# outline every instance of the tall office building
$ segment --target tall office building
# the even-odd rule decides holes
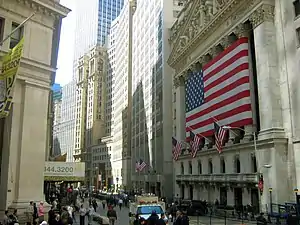
[[[131,118],[131,99],[132,93],[131,82],[132,62],[131,58],[132,40],[132,17],[134,13],[136,4],[135,0],[127,0],[118,18],[114,23],[110,37],[110,49],[108,50],[109,58],[109,63],[110,63],[113,76],[113,133],[113,146],[111,159],[112,165],[112,173],[114,185],[118,187],[120,184],[125,189],[131,188],[131,183],[130,179],[131,171],[131,143],[131,128],[129,118]]]
[[[123,0],[89,0],[88,2],[80,0],[77,0],[76,7],[76,22],[75,41],[74,58],[75,62],[92,48],[98,45],[104,46],[106,38],[110,31],[111,21],[115,19],[119,14],[123,6]]]
[[[150,0],[146,1],[138,0],[136,12],[133,17],[133,52],[132,57],[133,63],[133,70],[132,74],[133,82],[132,118],[132,168],[136,161],[141,159],[146,162],[147,166],[144,170],[138,173],[132,170],[132,179],[134,187],[138,189],[144,189],[145,191],[168,197],[172,197],[173,181],[173,171],[171,138],[172,136],[172,76],[172,69],[168,66],[166,61],[170,52],[168,41],[169,35],[169,30],[174,22],[182,5],[179,1]]]
[[[111,136],[111,116],[105,111],[106,103],[106,93],[108,89],[106,85],[107,77],[107,53],[105,47],[106,38],[110,31],[111,21],[115,19],[119,14],[123,6],[123,0],[90,0],[87,5],[86,1],[77,0],[76,26],[74,47],[74,70],[73,79],[76,83],[76,95],[75,99],[76,109],[75,134],[74,141],[74,158],[79,161],[82,160],[86,161],[86,170],[88,179],[91,185],[91,178],[94,154],[93,149],[103,149],[102,137]],[[112,81],[107,84],[112,85]],[[97,144],[102,145],[97,148]],[[89,80],[92,78],[96,80]]]
[[[67,154],[67,158],[66,158],[68,162],[74,162],[73,153],[74,146],[75,124],[75,83],[76,82],[72,81],[71,82],[62,87],[62,96],[61,111],[60,132],[59,138],[61,151]]]
[[[62,96],[62,87],[58,84],[54,84],[52,87],[52,100],[53,108],[52,106],[53,118],[53,125],[52,129],[53,133],[52,140],[52,156],[57,156],[61,154],[62,154],[59,138],[60,136],[60,130],[61,116]]]

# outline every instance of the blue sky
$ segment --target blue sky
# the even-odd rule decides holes
[[[67,84],[72,79],[73,55],[74,45],[73,47],[74,42],[75,22],[75,1],[73,0],[61,0],[60,3],[65,6],[72,10],[67,17],[63,19],[61,34],[59,51],[58,60],[56,79],[55,82],[60,84],[63,85]]]

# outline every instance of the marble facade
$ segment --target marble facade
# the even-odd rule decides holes
[[[3,27],[3,37],[9,35],[12,29],[12,23],[21,23],[34,12],[36,13],[32,19],[25,24],[23,28],[24,46],[23,56],[14,89],[13,98],[13,106],[9,116],[1,121],[2,126],[4,126],[3,135],[1,135],[1,174],[0,197],[0,212],[2,213],[7,209],[12,209],[17,208],[19,217],[22,218],[24,210],[28,207],[29,201],[39,202],[44,200],[44,196],[43,192],[44,186],[44,168],[49,146],[48,139],[48,113],[50,88],[55,78],[57,51],[60,33],[61,19],[66,16],[70,10],[60,5],[58,1],[50,0],[2,0],[0,3],[0,15],[4,22]],[[1,56],[5,54],[9,49],[10,38],[1,47]]]
[[[175,195],[182,195],[180,188],[193,185],[194,199],[204,199],[212,201],[219,196],[217,189],[225,183],[229,188],[227,195],[231,194],[230,187],[238,186],[246,189],[257,188],[258,174],[262,173],[264,177],[264,191],[259,200],[262,207],[269,206],[270,192],[274,203],[295,202],[293,188],[299,188],[300,182],[299,162],[297,158],[299,145],[299,117],[297,116],[300,90],[296,88],[299,82],[297,75],[298,52],[295,31],[295,16],[292,1],[269,0],[227,1],[201,0],[197,1],[188,1],[171,30],[172,34],[170,40],[172,50],[168,62],[174,69],[174,106],[176,116],[174,122],[174,136],[179,140],[185,140],[185,93],[184,86],[189,72],[198,69],[225,49],[239,37],[250,37],[249,49],[255,61],[251,61],[250,77],[252,77],[254,69],[257,77],[257,97],[253,91],[251,98],[253,102],[253,117],[256,123],[259,122],[260,126],[259,130],[254,126],[244,126],[245,136],[236,143],[235,139],[240,134],[239,130],[230,133],[222,155],[226,159],[226,173],[221,174],[219,165],[220,157],[213,146],[206,145],[203,151],[198,153],[197,158],[193,159],[185,153],[178,161],[174,163],[176,172]],[[199,161],[213,161],[213,173],[203,170],[199,172],[196,165]],[[236,173],[234,159],[238,156],[241,163],[240,173]],[[254,154],[256,161],[256,171],[252,168],[250,159]],[[256,115],[255,106],[255,96],[258,100],[259,110],[259,116]],[[183,163],[185,169],[190,161],[193,169],[180,171]],[[249,195],[243,192],[245,198],[244,203],[249,204]],[[218,177],[223,177],[217,182],[213,182]],[[255,149],[253,140],[257,136]],[[268,164],[271,168],[262,168]],[[255,82],[250,81],[252,88]],[[250,44],[255,47],[250,50]],[[267,191],[271,188],[272,192]]]

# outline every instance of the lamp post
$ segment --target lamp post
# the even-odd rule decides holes
[[[99,168],[97,167],[95,167],[95,171],[93,179],[94,184],[96,192],[97,190],[98,192],[98,180]],[[96,179],[96,184],[95,182]]]
[[[273,166],[269,164],[265,164],[261,166],[260,166],[256,173],[257,175],[257,182],[259,182],[261,174],[262,175],[263,175],[262,170],[263,168],[268,169],[272,167]],[[261,185],[257,184],[258,189],[258,193],[259,209],[260,213],[262,209],[263,208],[262,205],[260,190],[260,186]],[[239,127],[223,126],[221,127],[224,129],[230,130],[233,129],[238,129],[245,132],[245,130]],[[253,132],[253,139],[255,152],[257,151],[256,134],[257,133]],[[263,193],[263,185],[262,188],[262,195]],[[272,196],[271,198],[270,196],[270,200],[272,200]],[[269,191],[270,193],[270,188]],[[271,196],[271,194],[269,195]]]

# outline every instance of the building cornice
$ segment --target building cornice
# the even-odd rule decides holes
[[[32,9],[34,12],[39,13],[45,15],[56,17],[66,17],[67,15],[71,10],[61,4],[55,0],[14,0],[18,3],[28,7]],[[12,0],[8,0],[10,1]]]
[[[182,19],[181,22],[177,22],[176,26],[173,26],[171,30],[172,35],[170,39],[170,43],[172,47],[172,51],[168,60],[169,65],[177,70],[181,70],[182,66],[187,63],[186,60],[191,53],[204,41],[209,37],[213,36],[213,34],[222,24],[226,23],[226,30],[224,30],[224,34],[228,32],[228,29],[233,28],[243,17],[243,16],[264,4],[271,5],[269,1],[259,0],[230,0],[222,2],[215,12],[208,12],[212,5],[208,5],[209,1],[204,1],[201,0],[197,1],[190,1],[188,4],[192,5],[189,10]],[[262,8],[261,13],[266,14],[266,13]],[[267,18],[271,18],[271,12],[270,16]]]

